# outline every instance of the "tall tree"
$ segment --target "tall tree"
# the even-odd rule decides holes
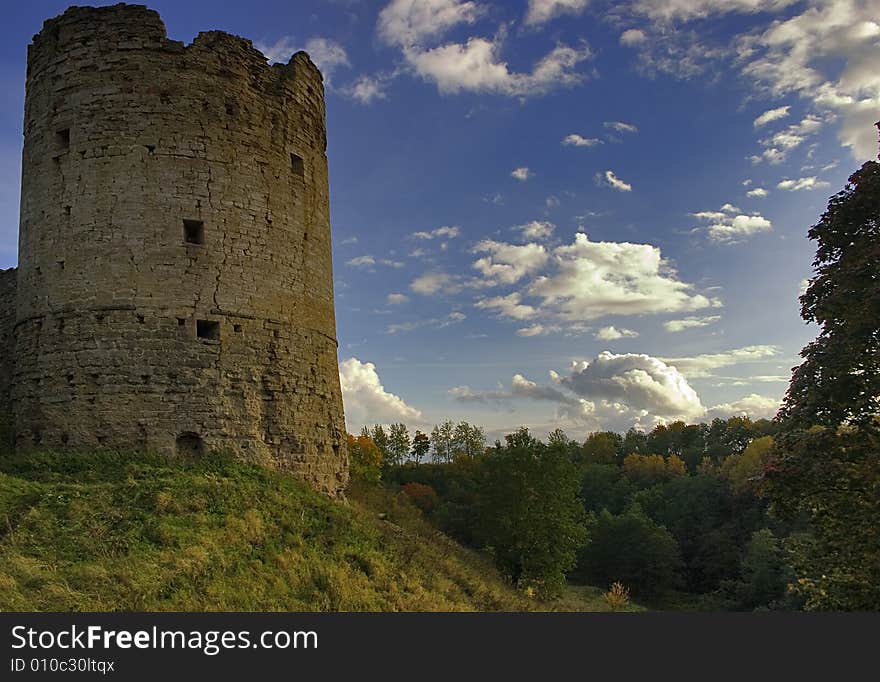
[[[789,545],[796,577],[793,586],[806,600],[805,608],[843,610],[880,610],[880,369],[880,164],[870,160],[851,176],[845,188],[830,199],[826,211],[808,234],[818,245],[814,264],[815,274],[801,299],[803,319],[820,325],[820,335],[800,352],[804,362],[796,368],[779,415],[780,430],[776,437],[775,457],[768,467],[769,496],[776,510],[786,518],[808,517],[810,534]]]
[[[432,461],[436,463],[450,462],[452,459],[454,439],[454,425],[452,421],[447,420],[440,424],[433,427],[431,435],[432,455]]]
[[[417,429],[412,440],[412,446],[411,455],[416,464],[420,463],[429,453],[431,445],[429,436]]]
[[[387,446],[389,463],[396,465],[402,464],[410,451],[411,441],[407,426],[402,423],[392,423],[389,428],[389,433]]]
[[[453,451],[455,455],[461,455],[473,458],[482,454],[485,449],[485,437],[483,429],[477,426],[471,425],[468,422],[462,421],[455,427],[453,435]]]

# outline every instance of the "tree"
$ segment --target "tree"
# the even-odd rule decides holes
[[[589,541],[581,553],[578,563],[578,573],[592,584],[609,587],[616,581],[629,587],[635,595],[647,598],[654,598],[679,585],[682,562],[676,541],[668,531],[648,518],[636,505],[622,515],[616,516],[605,510],[594,516],[588,527]]]
[[[390,424],[387,448],[389,453],[389,463],[396,465],[401,465],[409,453],[411,445],[411,439],[406,425],[402,423]]]
[[[485,436],[482,427],[473,426],[463,420],[455,428],[453,434],[453,442],[452,449],[455,457],[463,456],[472,458],[481,455],[485,449]]]
[[[374,485],[379,483],[381,477],[382,455],[378,448],[370,437],[363,435],[356,437],[349,434],[347,438],[350,458],[350,470],[352,479],[366,482]]]
[[[728,480],[734,493],[738,495],[749,494],[757,495],[759,491],[759,482],[765,466],[770,458],[774,442],[772,436],[763,436],[752,441],[741,454],[733,454],[727,457],[721,464],[721,476]]]
[[[383,462],[390,461],[389,444],[389,438],[383,426],[378,424],[373,427],[370,436],[374,443],[381,453]]]
[[[792,577],[790,568],[786,564],[782,544],[769,529],[765,528],[753,533],[741,565],[741,579],[737,585],[737,599],[741,607],[749,609],[764,608],[778,608],[788,606],[785,602],[787,585]]]
[[[612,464],[616,462],[617,458],[617,453],[623,441],[622,437],[617,433],[609,431],[602,432],[594,432],[589,435],[583,445],[582,449],[584,462],[588,464]]]
[[[442,463],[452,461],[454,438],[454,425],[452,421],[447,420],[439,425],[435,425],[431,433],[432,459],[433,463]]]
[[[431,444],[429,436],[417,429],[412,440],[412,447],[411,454],[414,460],[417,464],[425,458],[430,450]]]
[[[796,576],[794,587],[806,600],[805,608],[841,610],[880,610],[880,367],[880,164],[870,160],[850,177],[844,189],[830,199],[826,210],[807,235],[817,243],[813,277],[801,299],[801,317],[820,326],[819,336],[801,351],[802,362],[795,370],[778,417],[780,429],[776,437],[775,455],[767,470],[768,492],[775,511],[788,520],[807,516],[810,536],[788,544]]]
[[[492,548],[498,566],[520,587],[534,589],[543,596],[553,596],[559,593],[564,585],[566,572],[574,566],[578,550],[585,540],[584,509],[578,496],[579,482],[577,471],[562,448],[547,447],[530,436],[526,428],[506,437],[507,445],[490,450],[481,460],[481,476],[477,515],[480,537],[485,545]]]

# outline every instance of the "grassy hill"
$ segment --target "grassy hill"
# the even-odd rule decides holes
[[[0,456],[0,610],[148,610],[203,611],[207,610],[290,611],[606,610],[599,589],[574,587],[559,601],[544,604],[528,598],[505,583],[486,556],[463,548],[425,522],[418,511],[386,491],[355,492],[347,505],[329,500],[282,474],[214,455],[198,463],[171,462],[158,457],[109,453],[78,455],[44,453],[30,456]]]

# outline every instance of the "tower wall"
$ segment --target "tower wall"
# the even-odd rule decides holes
[[[14,329],[16,305],[16,283],[17,269],[10,269],[0,270],[0,452],[4,451],[10,444],[12,430],[11,415],[11,386],[14,367]]]
[[[249,460],[290,469],[323,491],[337,493],[347,481],[347,457],[335,338],[323,84],[321,75],[305,53],[295,54],[287,65],[270,66],[249,41],[220,32],[201,33],[190,46],[168,40],[159,14],[140,6],[121,5],[103,8],[73,8],[46,23],[29,48],[25,112],[16,344],[18,349],[13,395],[17,447],[96,448],[191,453],[212,449],[231,451]]]

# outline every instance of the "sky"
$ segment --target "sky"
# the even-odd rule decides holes
[[[706,421],[735,414],[773,416],[801,349],[818,331],[800,320],[798,296],[810,276],[815,247],[805,234],[856,167],[877,156],[880,112],[880,0],[531,0],[251,1],[247,3],[155,1],[172,38],[190,42],[200,30],[224,30],[250,39],[270,60],[286,62],[297,49],[308,51],[325,76],[337,325],[341,380],[349,431],[374,423],[406,422],[412,432],[451,418],[483,426],[491,439],[525,424],[539,437],[558,427],[577,440],[598,429],[650,428],[660,420]],[[22,116],[26,45],[45,19],[63,12],[67,2],[36,1],[5,6],[0,47],[0,268],[16,264]]]

